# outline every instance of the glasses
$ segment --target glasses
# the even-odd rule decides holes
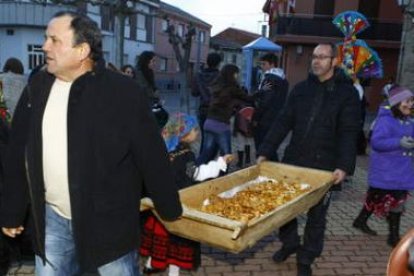
[[[333,56],[321,55],[312,55],[311,58],[313,60],[319,60],[330,59],[334,58]]]

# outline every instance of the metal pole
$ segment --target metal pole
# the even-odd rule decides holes
[[[408,15],[404,14],[403,26],[402,27],[403,29],[401,37],[400,50],[399,58],[398,62],[398,66],[396,82],[397,84],[401,84],[403,71],[403,67],[405,52],[406,35],[407,29],[407,16]]]

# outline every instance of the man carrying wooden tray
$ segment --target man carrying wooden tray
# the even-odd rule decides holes
[[[311,72],[307,79],[297,84],[290,93],[287,101],[280,115],[277,117],[258,151],[258,163],[268,159],[278,148],[288,133],[292,130],[292,137],[286,150],[282,161],[289,164],[333,171],[334,184],[338,185],[349,175],[353,173],[355,167],[356,145],[360,121],[360,106],[357,92],[353,87],[351,79],[347,78],[342,70],[336,67],[337,63],[337,50],[335,45],[330,43],[318,44],[312,53]],[[330,191],[320,201],[308,211],[303,244],[301,245],[299,236],[297,219],[292,220],[280,228],[279,235],[282,246],[273,256],[273,260],[277,263],[283,262],[292,254],[296,252],[298,275],[312,275],[311,264],[322,254],[326,221],[326,216],[330,201]]]

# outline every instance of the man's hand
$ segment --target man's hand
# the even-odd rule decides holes
[[[346,172],[340,169],[335,169],[335,170],[332,175],[333,175],[334,183],[336,185],[340,183],[345,180],[346,174]]]
[[[20,226],[16,228],[7,228],[3,227],[2,230],[2,231],[5,235],[9,237],[14,238],[17,236],[15,235],[20,235],[23,231],[24,230],[23,226]]]
[[[268,91],[272,89],[272,84],[269,82],[267,82],[263,84],[261,88],[263,91]]]
[[[268,159],[264,156],[259,156],[256,161],[257,164],[259,164],[267,160]]]

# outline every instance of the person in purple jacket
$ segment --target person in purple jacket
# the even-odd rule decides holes
[[[394,248],[400,239],[399,232],[401,215],[404,210],[404,205],[408,195],[408,191],[414,189],[414,169],[413,165],[414,149],[414,122],[411,117],[411,112],[414,102],[414,96],[413,92],[406,88],[397,86],[392,88],[389,92],[388,105],[381,106],[374,126],[371,141],[372,148],[368,173],[368,179],[369,187],[363,208],[353,224],[354,227],[369,235],[377,235],[376,231],[372,230],[367,224],[368,218],[373,214],[380,217],[386,217],[389,225],[389,232],[387,243]]]

